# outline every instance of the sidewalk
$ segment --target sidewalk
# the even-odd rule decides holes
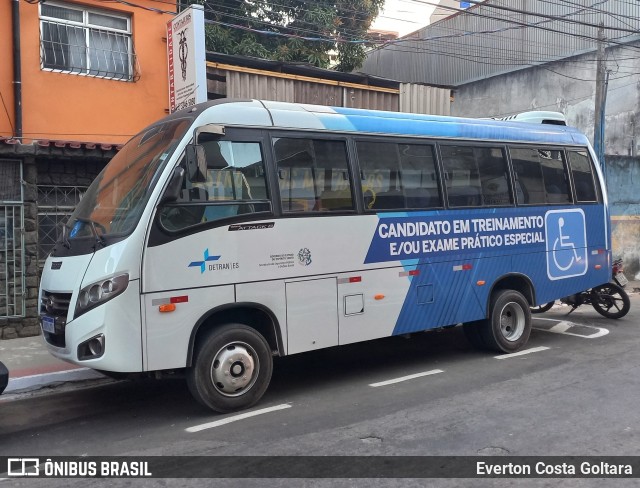
[[[64,383],[70,383],[91,380],[105,379],[105,376],[93,370],[69,364],[54,357],[47,351],[42,336],[35,337],[0,340],[0,361],[9,369],[9,383],[0,399],[10,394],[24,393]],[[640,281],[630,281],[624,289],[631,295],[637,295],[640,291]]]
[[[76,366],[60,360],[52,356],[46,349],[42,336],[34,337],[0,340],[0,361],[9,369],[9,382],[1,398],[6,395],[31,391],[61,383],[83,381],[93,379],[105,378],[102,374],[90,369]]]

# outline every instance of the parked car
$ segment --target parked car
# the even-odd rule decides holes
[[[2,394],[8,383],[9,375],[8,369],[6,367],[1,361],[0,363],[0,394]]]

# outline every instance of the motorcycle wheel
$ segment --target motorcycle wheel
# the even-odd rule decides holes
[[[552,308],[555,302],[553,301],[538,306],[530,307],[531,313],[535,314],[542,313],[546,312]]]
[[[630,299],[626,292],[619,285],[612,283],[608,283],[594,287],[591,291],[591,304],[598,313],[607,318],[618,319],[625,316],[630,311]]]

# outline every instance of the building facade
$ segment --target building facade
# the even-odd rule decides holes
[[[84,191],[122,144],[145,126],[166,114],[168,107],[166,24],[175,11],[175,6],[165,1],[140,0],[135,3],[67,0],[43,2],[12,1],[0,3],[0,57],[6,62],[0,73],[0,93],[2,104],[0,111],[0,339],[39,334],[37,293],[40,267],[59,235],[62,225],[81,197]]]

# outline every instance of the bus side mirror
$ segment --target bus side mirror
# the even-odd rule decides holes
[[[207,170],[206,154],[203,146],[194,144],[189,144],[186,148],[186,157],[188,178],[190,182],[197,183],[201,183],[206,182]]]
[[[171,202],[175,202],[180,197],[185,171],[182,167],[179,166],[175,168],[165,192],[160,202],[161,205],[167,203]]]

